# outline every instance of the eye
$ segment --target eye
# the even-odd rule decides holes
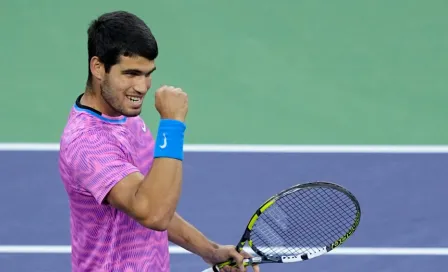
[[[131,71],[129,72],[128,72],[125,74],[129,77],[134,77],[139,75],[139,73]]]
[[[133,77],[142,75],[142,72],[137,70],[126,70],[122,72],[122,73],[128,77],[133,78]]]

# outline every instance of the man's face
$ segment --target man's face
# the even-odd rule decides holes
[[[113,65],[100,84],[101,94],[103,98],[116,114],[118,114],[130,117],[136,116],[141,113],[144,97],[150,88],[151,86],[151,74],[155,69],[155,65],[154,61],[150,61],[142,57],[125,57],[121,56],[119,63]]]

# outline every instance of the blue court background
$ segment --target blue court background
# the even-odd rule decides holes
[[[363,211],[361,224],[355,235],[347,241],[344,247],[446,247],[448,243],[445,233],[448,226],[444,200],[446,193],[440,185],[448,174],[446,166],[448,154],[435,154],[301,153],[293,154],[269,153],[187,153],[185,159],[185,174],[184,189],[178,212],[212,239],[220,243],[235,244],[254,209],[273,193],[297,183],[315,180],[326,180],[338,183],[350,189],[360,200]],[[57,172],[57,151],[12,152],[4,151],[0,153],[0,177],[4,189],[0,191],[0,199],[9,206],[3,205],[1,217],[4,221],[0,229],[0,240],[2,245],[69,245],[68,212],[67,200]],[[447,260],[447,256],[425,256],[328,255],[305,262],[281,266],[268,265],[263,267],[263,271],[343,271],[347,272],[408,271],[443,271]],[[37,272],[70,271],[70,254],[34,254],[0,254],[0,271],[33,271]],[[205,267],[201,259],[195,255],[171,254],[172,271],[202,271]]]

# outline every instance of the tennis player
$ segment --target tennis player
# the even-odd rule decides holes
[[[77,98],[70,112],[60,143],[59,169],[69,199],[72,251],[72,272],[90,272],[148,271],[153,272],[170,271],[168,246],[170,241],[200,256],[207,264],[214,264],[232,258],[238,262],[239,269],[227,267],[225,271],[246,271],[242,264],[243,257],[250,257],[246,252],[237,252],[233,246],[219,245],[209,240],[193,226],[175,212],[182,186],[182,169],[185,120],[188,109],[187,95],[179,88],[164,85],[155,92],[155,106],[160,115],[159,127],[155,139],[140,116],[144,99],[151,86],[152,73],[156,70],[155,60],[158,55],[158,45],[150,30],[142,20],[131,13],[119,11],[104,14],[92,22],[88,30],[88,48],[89,72],[85,91]],[[253,271],[259,271],[257,266]]]

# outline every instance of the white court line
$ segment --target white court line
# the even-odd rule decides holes
[[[183,147],[185,152],[225,152],[248,153],[448,153],[448,145],[238,145],[216,144],[187,144]],[[0,151],[59,151],[59,143],[0,143]]]
[[[406,248],[390,247],[385,248],[381,247],[376,248],[374,247],[343,247],[327,253],[331,255],[414,255],[423,256],[421,255],[440,256],[448,256],[448,248],[417,248],[419,247],[412,248],[404,247]],[[0,254],[69,254],[72,248],[68,245],[57,246],[45,245],[0,245]],[[192,253],[178,246],[169,246],[169,252],[172,254],[192,254]],[[248,248],[244,248],[247,252],[254,253]]]

